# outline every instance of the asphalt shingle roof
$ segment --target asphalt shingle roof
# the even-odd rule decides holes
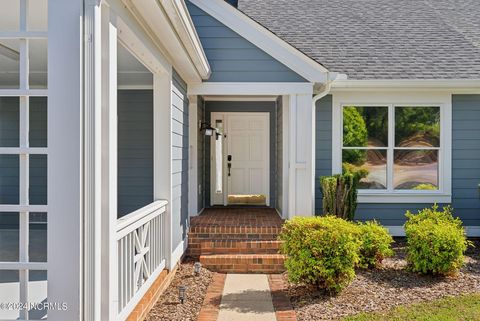
[[[480,0],[239,0],[238,9],[289,43],[332,71],[346,73],[350,79],[480,79]]]

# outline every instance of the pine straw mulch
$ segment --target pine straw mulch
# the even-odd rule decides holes
[[[199,276],[194,276],[194,261],[186,258],[180,265],[171,283],[164,293],[160,297],[158,301],[148,315],[145,321],[196,321],[202,305],[208,287],[212,280],[213,273],[203,267]],[[178,296],[178,286],[186,285],[186,297],[183,304],[180,303]]]
[[[388,310],[396,306],[428,301],[448,296],[470,293],[480,293],[480,239],[473,240],[476,247],[469,248],[466,254],[466,264],[461,270],[458,276],[445,278],[432,276],[424,276],[409,272],[405,270],[406,263],[405,258],[405,240],[397,239],[394,245],[395,256],[384,261],[382,268],[369,271],[358,271],[355,280],[338,296],[332,297],[312,287],[290,284],[286,290],[295,310],[299,321],[338,320],[346,316],[363,312],[382,311]]]

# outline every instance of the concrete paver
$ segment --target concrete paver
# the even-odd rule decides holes
[[[275,311],[273,306],[271,294],[267,276],[263,274],[227,274],[219,311],[218,321],[276,321]]]

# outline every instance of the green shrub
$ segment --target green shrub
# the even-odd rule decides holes
[[[408,219],[405,225],[405,231],[407,239],[407,261],[410,270],[426,274],[452,275],[457,273],[464,263],[464,252],[471,243],[466,238],[462,223],[459,218],[453,218],[451,207],[445,207],[443,211],[438,211],[438,206],[436,204],[431,208],[422,209],[418,214],[413,214],[408,211],[406,215]]]
[[[359,237],[361,242],[359,267],[364,268],[369,268],[378,267],[385,257],[393,256],[393,250],[391,249],[391,245],[394,241],[388,230],[375,221],[371,221],[363,223],[359,223]]]
[[[355,278],[355,267],[359,262],[359,253],[358,226],[354,224],[333,216],[323,217],[295,217],[284,224],[280,238],[284,242],[282,246],[282,252],[288,256],[285,263],[290,282],[313,284],[332,293],[338,293]]]

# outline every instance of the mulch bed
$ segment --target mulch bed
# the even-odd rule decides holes
[[[209,285],[212,281],[213,273],[203,267],[199,276],[194,275],[193,261],[187,259],[180,265],[172,282],[165,292],[161,295],[159,300],[152,309],[145,320],[148,321],[196,321],[201,308]],[[178,286],[186,285],[186,297],[185,302],[181,304],[178,297]]]
[[[433,300],[447,296],[453,296],[468,293],[480,293],[480,239],[474,240],[475,247],[468,250],[466,256],[466,265],[460,272],[458,276],[449,278],[429,276],[424,276],[409,272],[404,269],[406,265],[405,256],[405,242],[401,239],[397,239],[393,247],[396,253],[394,257],[384,260],[382,268],[369,271],[358,271],[355,280],[338,296],[332,297],[309,286],[289,284],[287,291],[299,321],[338,320],[345,316],[357,314],[361,312],[382,311],[388,310],[396,306]]]

